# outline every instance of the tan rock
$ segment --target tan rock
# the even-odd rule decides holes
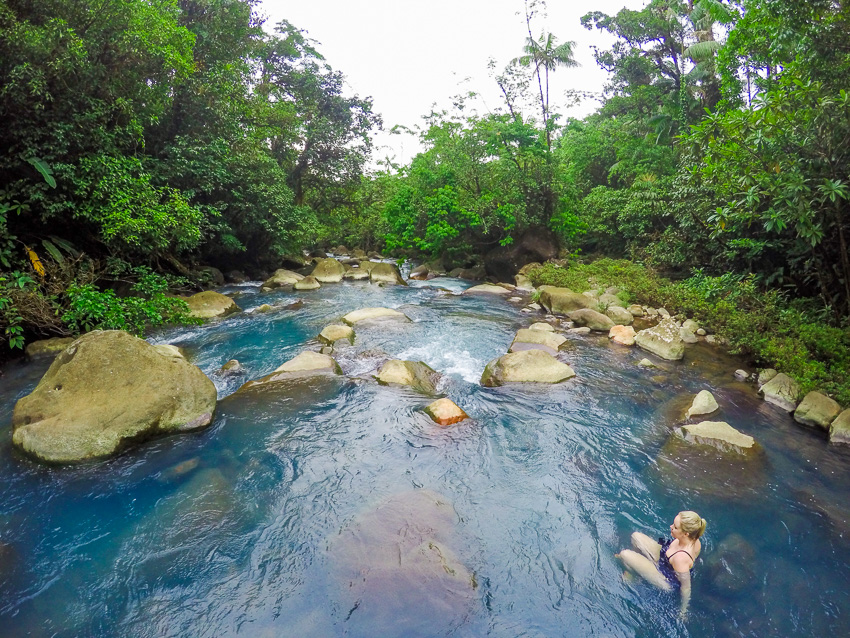
[[[223,364],[219,371],[218,370],[220,376],[226,377],[244,374],[245,370],[241,363],[237,359],[232,359]]]
[[[305,351],[283,364],[270,374],[243,384],[239,389],[240,392],[253,389],[270,384],[319,376],[326,376],[341,375],[342,371],[336,361],[328,355],[310,351]]]
[[[589,327],[592,331],[608,333],[615,324],[611,318],[596,311],[591,309],[581,309],[568,313],[568,317],[577,324],[581,326]]]
[[[559,361],[549,354],[541,350],[529,350],[507,354],[488,363],[482,375],[481,384],[488,387],[500,386],[509,383],[560,383],[575,376],[575,372],[567,365]]]
[[[421,392],[432,394],[436,392],[436,384],[439,378],[439,374],[423,362],[396,360],[390,360],[383,365],[377,377],[379,383],[387,385],[404,385],[409,386]]]
[[[199,429],[209,424],[216,406],[216,389],[212,382],[196,367],[181,357],[165,356],[149,343],[121,331],[94,331],[83,336],[59,354],[32,393],[16,402],[12,419],[13,443],[26,452],[44,461],[59,463],[80,461],[114,455],[135,441],[160,435]]]
[[[321,288],[321,284],[316,278],[312,276],[308,276],[297,282],[292,286],[296,290],[315,290]]]
[[[315,279],[321,283],[339,283],[342,279],[347,269],[338,260],[331,258],[326,258],[319,261],[311,274]],[[360,267],[362,268],[362,263]]]
[[[635,344],[635,338],[636,332],[632,326],[618,325],[614,325],[610,330],[608,335],[611,340],[622,345],[631,346]]]
[[[740,453],[744,454],[757,450],[757,445],[753,437],[742,433],[725,422],[704,421],[696,424],[682,426],[675,431],[688,442],[704,445],[709,445],[723,451]]]
[[[632,324],[634,320],[634,316],[626,309],[618,306],[610,306],[605,310],[604,314],[610,318],[615,324],[627,326]]]
[[[353,311],[345,315],[342,319],[345,323],[352,326],[360,322],[380,320],[391,320],[409,322],[410,320],[407,316],[400,312],[391,309],[380,307],[374,307],[370,308],[365,308]]]
[[[288,287],[293,285],[304,278],[304,276],[286,269],[278,269],[272,276],[263,282],[261,289],[266,289],[271,290],[284,287]]]
[[[274,307],[269,304],[262,304],[253,310],[253,313],[264,314],[273,311]]]
[[[540,303],[544,307],[551,313],[564,315],[577,310],[589,308],[597,306],[595,300],[566,288],[550,286],[540,286]]]
[[[518,330],[510,347],[508,352],[515,352],[532,349],[542,349],[552,354],[556,354],[560,347],[567,341],[565,337],[554,333],[540,330],[524,329]]]
[[[794,419],[801,424],[818,427],[825,430],[829,430],[829,426],[841,411],[840,405],[832,399],[816,391],[812,391],[807,394],[794,412]]]
[[[710,414],[718,410],[719,406],[711,392],[707,390],[701,390],[695,397],[690,407],[687,412],[687,417],[690,418],[694,416],[702,416]]]
[[[352,343],[353,343],[355,335],[354,331],[351,327],[347,325],[332,324],[325,327],[318,336],[318,339],[324,343],[331,344],[339,340],[345,339]]]
[[[169,357],[174,357],[182,359],[185,359],[185,354],[182,348],[173,345],[167,344],[160,344],[153,346],[157,351],[164,356]]]
[[[73,343],[77,339],[74,337],[55,337],[50,339],[39,340],[32,342],[27,345],[25,350],[26,356],[30,359],[38,359],[38,358],[55,356]]]
[[[638,332],[636,336],[636,345],[666,360],[681,360],[684,355],[684,345],[679,332],[679,328],[672,319],[664,319],[657,326]]]
[[[516,290],[529,291],[535,290],[533,285],[526,275],[518,274],[515,277]]]
[[[214,291],[205,291],[193,295],[185,299],[190,311],[190,316],[202,319],[223,318],[235,313],[241,312],[241,308],[230,298]]]
[[[635,317],[641,317],[645,314],[642,306],[635,304],[627,306],[627,310]]]
[[[835,418],[830,426],[830,444],[837,444],[850,445],[850,409],[845,409],[839,416]]]
[[[547,332],[554,332],[554,327],[550,324],[542,322],[537,322],[528,327],[531,330],[537,330]]]
[[[479,284],[468,289],[463,292],[464,295],[469,294],[475,294],[480,293],[502,295],[507,295],[510,291],[503,286],[491,284]]]
[[[800,392],[799,384],[791,378],[783,373],[779,373],[761,387],[759,393],[763,395],[765,401],[775,405],[789,412],[793,412],[796,408]]]
[[[467,414],[451,400],[447,398],[441,398],[427,406],[424,410],[438,425],[445,426],[457,423],[469,418]]]
[[[369,272],[371,283],[380,283],[400,285],[407,285],[401,275],[397,266],[391,263],[382,262],[373,264]]]

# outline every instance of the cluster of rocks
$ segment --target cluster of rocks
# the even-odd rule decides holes
[[[327,257],[318,259],[310,275],[304,275],[285,269],[279,269],[261,285],[261,292],[267,292],[281,288],[289,288],[306,291],[319,289],[323,284],[338,283],[344,280],[368,280],[373,283],[407,285],[401,275],[397,266],[391,263],[349,259],[343,262],[334,258]]]

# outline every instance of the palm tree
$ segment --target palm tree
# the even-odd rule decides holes
[[[573,47],[577,43],[570,41],[557,45],[557,39],[552,33],[542,34],[536,41],[530,33],[523,48],[525,55],[514,60],[522,66],[533,67],[538,80],[544,128],[547,134],[547,145],[551,146],[550,133],[548,126],[549,114],[549,73],[554,71],[559,67],[569,68],[580,66],[573,57]],[[545,96],[541,74],[541,68],[544,72],[545,84]]]

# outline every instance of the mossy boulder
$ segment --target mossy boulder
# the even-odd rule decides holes
[[[202,319],[223,318],[242,311],[241,309],[231,298],[214,291],[205,291],[193,295],[185,299],[188,306],[190,316]]]
[[[846,409],[833,420],[830,426],[830,444],[850,445],[850,409]]]
[[[316,278],[312,276],[308,276],[297,282],[293,286],[294,290],[304,291],[315,290],[321,288],[321,284]]]
[[[796,409],[800,391],[799,385],[794,379],[783,373],[778,373],[769,380],[759,389],[759,393],[762,394],[765,401],[779,407],[788,412],[792,412]]]
[[[199,429],[210,424],[216,405],[215,385],[196,367],[180,356],[165,355],[145,341],[122,331],[94,331],[83,336],[59,354],[32,393],[16,402],[12,420],[14,445],[40,460],[57,463],[75,462],[111,456],[136,442],[162,435]]]
[[[278,269],[271,277],[265,280],[261,286],[261,291],[266,291],[293,286],[296,283],[304,279],[304,276],[292,271],[285,269]]]
[[[615,324],[611,318],[592,309],[587,308],[573,311],[567,315],[570,319],[578,325],[590,328],[592,331],[608,333]]]
[[[575,372],[567,365],[558,360],[550,354],[541,350],[533,349],[507,354],[491,361],[487,364],[481,378],[481,384],[488,387],[493,387],[513,383],[547,383],[551,384],[563,382],[575,376]]]
[[[828,430],[831,423],[841,413],[841,407],[836,401],[816,391],[812,391],[807,394],[794,412],[794,420],[802,424],[817,427],[824,430]]]
[[[311,351],[305,351],[284,363],[273,372],[263,377],[248,382],[239,388],[240,392],[271,384],[320,376],[330,376],[341,375],[342,371],[339,365],[331,356]]]
[[[637,346],[661,358],[668,360],[681,360],[684,355],[684,343],[681,338],[678,325],[671,319],[664,319],[657,326],[638,332],[635,339]]]
[[[342,279],[346,271],[345,266],[335,259],[331,258],[325,258],[318,262],[311,274],[315,279],[321,283],[339,283]]]
[[[630,326],[634,321],[634,316],[626,309],[619,306],[610,306],[605,311],[605,315],[612,319],[613,322],[618,325]]]
[[[533,349],[539,349],[554,355],[567,340],[564,336],[543,330],[527,329],[518,330],[510,347],[508,352],[516,352]]]
[[[73,343],[77,339],[74,337],[55,337],[50,339],[39,340],[32,342],[27,345],[25,350],[26,356],[30,359],[37,359],[49,357],[54,357]]]
[[[566,288],[550,286],[540,286],[540,303],[544,307],[551,313],[565,315],[573,311],[595,307],[596,304],[595,300]]]
[[[397,266],[391,263],[381,262],[373,265],[369,271],[369,278],[372,283],[379,283],[399,285],[407,285],[401,275]]]
[[[346,340],[350,343],[353,343],[355,335],[354,331],[351,327],[347,325],[332,324],[325,327],[318,336],[318,339],[322,342],[328,344],[332,344],[340,340]]]
[[[695,397],[690,407],[687,412],[687,417],[690,418],[696,416],[704,416],[716,412],[719,408],[716,399],[710,391],[706,390],[701,390]]]

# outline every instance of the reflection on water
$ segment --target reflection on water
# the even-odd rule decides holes
[[[239,315],[216,325],[157,333],[151,342],[179,344],[218,387],[220,401],[215,421],[206,431],[159,440],[113,460],[59,469],[36,465],[12,450],[9,424],[14,401],[35,386],[47,364],[9,364],[0,383],[0,419],[5,433],[0,450],[0,608],[5,635],[112,636],[392,636],[584,636],[776,636],[850,633],[850,586],[847,452],[828,447],[822,435],[794,424],[788,415],[758,400],[752,387],[733,381],[731,372],[741,365],[701,345],[689,350],[684,362],[647,370],[635,365],[646,353],[611,345],[602,337],[573,335],[561,356],[579,376],[559,386],[483,388],[477,383],[486,362],[506,351],[516,330],[538,319],[504,299],[462,296],[464,281],[436,280],[398,289],[351,282],[297,295],[282,291],[259,295],[256,284],[227,288],[246,311],[265,303],[280,307],[271,312]],[[614,554],[636,529],[659,536],[681,508],[697,509],[710,523],[695,576],[692,614],[686,626],[676,622],[676,597],[624,582]],[[414,320],[412,324],[357,329],[356,343],[335,353],[347,377],[234,393],[245,380],[265,375],[305,348],[317,348],[320,329],[352,310],[370,306],[396,307]],[[709,388],[722,406],[718,418],[755,437],[764,453],[750,466],[706,458],[686,466],[668,444],[671,428],[681,421],[682,397]],[[432,399],[405,389],[381,387],[368,378],[389,356],[423,360],[444,375],[439,389],[473,417],[458,426],[438,429],[420,410]],[[246,377],[222,378],[214,372],[232,357],[244,364]],[[301,308],[285,309],[300,298]]]

